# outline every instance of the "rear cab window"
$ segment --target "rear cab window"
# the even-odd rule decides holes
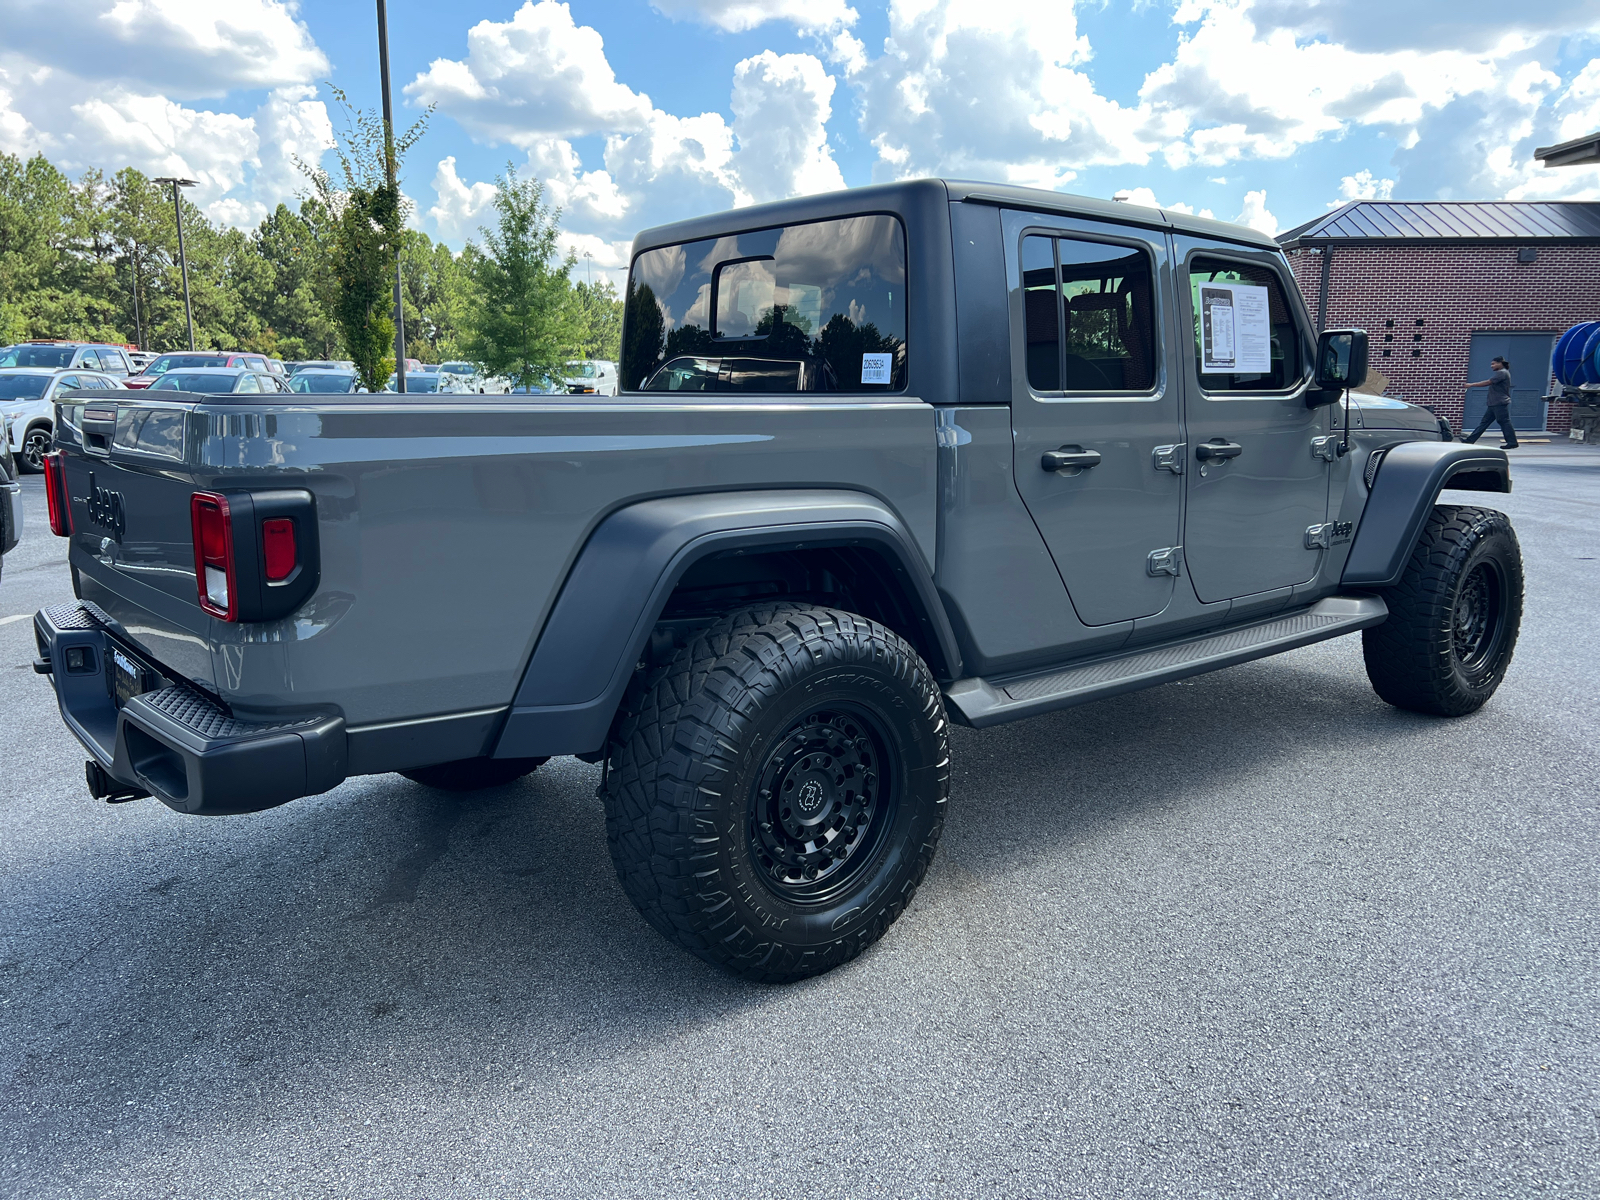
[[[1287,391],[1297,386],[1304,374],[1301,333],[1279,274],[1266,265],[1201,254],[1191,258],[1188,267],[1196,368],[1200,386],[1206,393],[1257,393]]]
[[[802,392],[873,394],[901,391],[907,386],[906,236],[899,219],[884,213],[792,225],[647,250],[635,258],[627,285],[620,386],[625,391],[784,394]]]

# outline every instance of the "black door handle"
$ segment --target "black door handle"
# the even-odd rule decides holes
[[[1220,439],[1213,439],[1212,441],[1198,444],[1196,448],[1197,459],[1203,462],[1208,460],[1219,459],[1229,459],[1237,457],[1243,453],[1243,446]]]
[[[1099,451],[1086,450],[1076,447],[1064,447],[1058,450],[1045,452],[1041,458],[1041,465],[1044,470],[1053,472],[1072,467],[1089,468],[1098,464],[1102,460]]]

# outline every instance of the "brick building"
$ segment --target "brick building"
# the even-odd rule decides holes
[[[1309,309],[1321,328],[1364,327],[1371,337],[1372,367],[1385,378],[1387,394],[1430,407],[1457,428],[1475,425],[1485,408],[1484,388],[1467,394],[1466,382],[1487,378],[1490,355],[1502,354],[1510,360],[1514,387],[1511,418],[1518,429],[1566,432],[1572,406],[1543,399],[1553,389],[1548,362],[1555,337],[1576,322],[1600,319],[1600,202],[1423,202],[1353,201],[1280,236]]]

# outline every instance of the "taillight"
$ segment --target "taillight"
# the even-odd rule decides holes
[[[191,499],[192,532],[199,603],[204,611],[226,621],[237,621],[238,598],[231,514],[227,497],[213,493],[196,492]]]
[[[266,580],[270,583],[279,583],[289,578],[297,565],[297,555],[294,520],[286,518],[276,518],[263,521],[261,528]]]
[[[66,537],[72,534],[69,494],[67,490],[63,452],[58,450],[46,454],[44,458],[45,485],[50,528],[55,535]]]

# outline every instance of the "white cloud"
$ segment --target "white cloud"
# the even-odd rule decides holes
[[[421,104],[436,104],[478,138],[527,148],[543,139],[645,129],[654,110],[648,98],[619,82],[606,58],[601,35],[591,27],[575,25],[566,3],[527,0],[508,22],[481,21],[467,32],[468,54],[464,60],[438,58],[403,91]]]
[[[757,202],[842,188],[845,181],[828,148],[826,124],[832,112],[830,103],[836,84],[819,60],[808,54],[778,55],[769,50],[739,63],[734,70],[732,98],[733,130],[739,145],[732,162],[744,192]]]
[[[96,81],[95,92],[111,81],[134,90],[184,98],[222,95],[237,89],[266,88],[312,81],[329,73],[329,62],[296,14],[296,5],[278,0],[229,0],[226,6],[194,0],[8,0],[5,9],[5,50],[27,59]]]
[[[1276,236],[1280,228],[1278,220],[1266,207],[1266,193],[1264,189],[1246,192],[1241,211],[1233,218],[1236,223],[1243,224],[1269,236]]]
[[[1188,215],[1196,215],[1213,219],[1214,215],[1211,209],[1200,209],[1197,214],[1193,206],[1182,202],[1162,205],[1151,188],[1141,186],[1136,188],[1119,190],[1113,198],[1119,201],[1151,208],[1156,208]]]
[[[731,32],[742,32],[773,20],[790,22],[802,31],[832,31],[852,26],[858,18],[858,13],[843,0],[652,0],[653,7],[669,17],[692,19]]]
[[[460,180],[454,155],[439,161],[433,181],[437,202],[428,209],[428,216],[434,223],[439,237],[454,241],[476,236],[477,228],[485,222],[498,190],[493,183],[480,182],[469,185]]]
[[[1387,201],[1392,199],[1395,183],[1394,179],[1376,178],[1371,170],[1362,170],[1353,175],[1341,177],[1340,186],[1340,199],[1328,202],[1327,207],[1331,209],[1353,200],[1372,200]]]

